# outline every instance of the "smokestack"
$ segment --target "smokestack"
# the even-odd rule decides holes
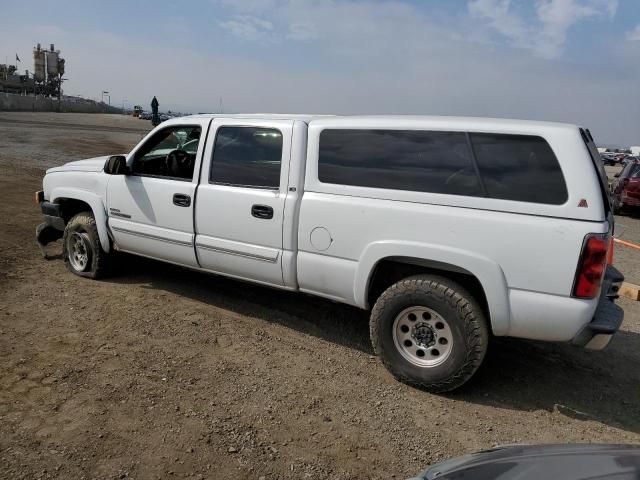
[[[54,43],[50,44],[50,51],[53,52],[54,50],[54,44],[52,44]]]

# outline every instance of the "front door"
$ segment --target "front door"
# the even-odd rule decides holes
[[[178,124],[170,121],[164,128],[156,129],[129,155],[127,163],[130,171],[128,175],[115,175],[110,178],[107,189],[107,203],[108,223],[115,242],[119,250],[159,259],[186,266],[198,267],[194,249],[194,232],[193,221],[194,201],[201,157],[204,150],[204,140],[210,120],[198,120]]]
[[[284,285],[282,269],[284,208],[287,191],[290,151],[293,121],[269,120],[215,119],[211,125],[210,141],[205,152],[195,214],[196,250],[201,267],[214,272],[274,285]]]

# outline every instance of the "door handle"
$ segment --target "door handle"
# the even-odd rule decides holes
[[[184,207],[189,207],[191,204],[191,198],[189,195],[177,193],[173,195],[173,204],[177,206]]]
[[[260,205],[256,204],[251,207],[251,214],[255,217],[261,219],[273,219],[274,211],[272,207],[264,205]]]

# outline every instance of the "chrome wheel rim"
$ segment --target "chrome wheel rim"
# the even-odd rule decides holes
[[[89,264],[90,258],[90,241],[86,232],[73,232],[69,237],[68,244],[67,242],[68,258],[70,263],[75,270],[80,272],[85,271]]]
[[[432,309],[422,306],[414,306],[405,309],[396,316],[392,329],[394,343],[401,356],[414,365],[425,368],[435,367],[446,361],[453,349],[453,337],[451,329],[448,323],[442,316]]]

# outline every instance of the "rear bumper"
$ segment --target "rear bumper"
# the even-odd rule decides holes
[[[614,266],[608,265],[603,283],[601,296],[592,320],[576,335],[572,342],[575,345],[594,350],[603,350],[609,343],[614,334],[618,331],[623,321],[624,315],[624,310],[613,302],[618,297],[618,293],[624,277]]]

